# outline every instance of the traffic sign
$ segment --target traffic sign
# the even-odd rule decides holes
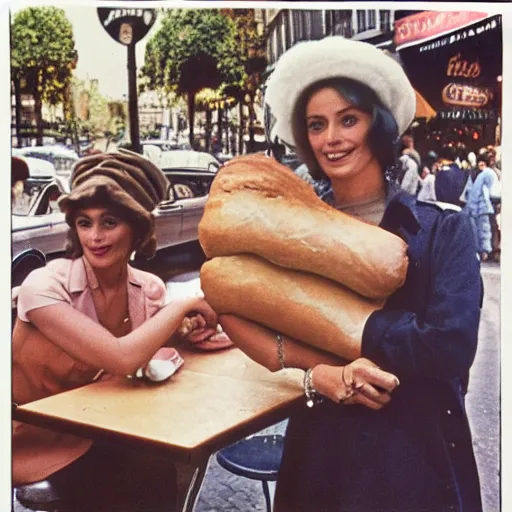
[[[98,16],[101,23],[104,28],[111,37],[118,42],[127,46],[135,44],[145,37],[155,22],[157,14],[155,9],[141,8],[97,8]]]

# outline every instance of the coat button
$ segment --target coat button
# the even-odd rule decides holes
[[[454,449],[456,445],[454,445],[456,444],[452,442],[451,444],[450,442],[450,446],[453,450]]]
[[[452,411],[449,409],[445,412],[447,412],[447,415],[450,415],[448,416],[452,415]]]

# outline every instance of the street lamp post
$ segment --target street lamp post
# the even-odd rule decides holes
[[[130,8],[97,8],[98,16],[101,23],[109,35],[116,41],[127,46],[128,95],[128,106],[131,144],[134,151],[140,152],[139,122],[136,77],[136,67],[135,46],[148,32],[156,20],[156,10],[152,9]]]
[[[140,151],[139,116],[138,109],[138,100],[136,82],[136,67],[135,44],[129,44],[127,47],[128,91],[128,107],[130,122],[130,138],[133,151],[139,153]]]

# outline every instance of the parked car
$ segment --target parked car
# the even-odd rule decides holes
[[[149,139],[147,140],[142,140],[140,143],[143,148],[146,145],[151,145],[157,147],[163,151],[178,150],[191,150],[190,144],[188,140],[180,139],[181,140],[175,139],[168,140],[156,139]]]
[[[190,155],[177,161],[168,158],[166,166],[162,169],[171,184],[169,198],[158,205],[154,210],[158,249],[175,246],[198,239],[198,225],[203,213],[209,190],[220,164],[211,155]],[[30,200],[13,207],[12,222],[12,251],[13,261],[24,251],[31,249],[39,251],[48,259],[64,253],[68,229],[63,213],[58,209],[57,198],[66,191],[54,177],[44,178],[37,180],[28,179],[25,185]]]
[[[76,152],[68,148],[56,145],[50,145],[46,146],[36,146],[13,149],[13,155],[38,158],[49,162],[53,164],[58,175],[65,177],[69,177],[71,173],[72,167],[79,157]]]

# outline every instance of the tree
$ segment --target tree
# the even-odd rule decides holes
[[[224,90],[227,95],[236,99],[239,104],[239,116],[240,120],[239,133],[239,148],[242,148],[245,127],[243,107],[246,103],[249,111],[249,152],[254,151],[254,136],[255,132],[254,123],[256,117],[254,107],[256,93],[261,84],[261,77],[267,65],[264,36],[258,32],[254,9],[220,9],[223,15],[233,20],[236,27],[236,39],[239,52],[239,60],[245,71],[240,80],[225,85]]]
[[[126,105],[122,102],[109,100],[99,92],[97,80],[81,80],[73,77],[72,84],[73,109],[77,114],[77,119],[78,129],[82,134],[86,134],[93,139],[107,138],[108,142],[112,138],[117,140],[126,133],[127,118]]]
[[[64,102],[66,98],[66,91],[71,79],[73,70],[76,66],[77,54],[73,37],[72,25],[66,17],[63,9],[52,7],[30,7],[19,11],[14,17],[11,29],[11,76],[15,89],[19,94],[24,93],[30,94],[34,97],[37,134],[37,144],[41,146],[43,134],[42,105],[43,101],[53,105]]]
[[[167,10],[159,29],[146,46],[145,63],[141,71],[142,75],[149,81],[148,86],[155,89],[162,88],[187,96],[189,120],[189,136],[191,145],[194,145],[194,119],[196,94],[204,88],[217,89],[223,81],[229,83],[241,79],[244,69],[239,59],[236,37],[236,24],[217,10],[197,9]]]

